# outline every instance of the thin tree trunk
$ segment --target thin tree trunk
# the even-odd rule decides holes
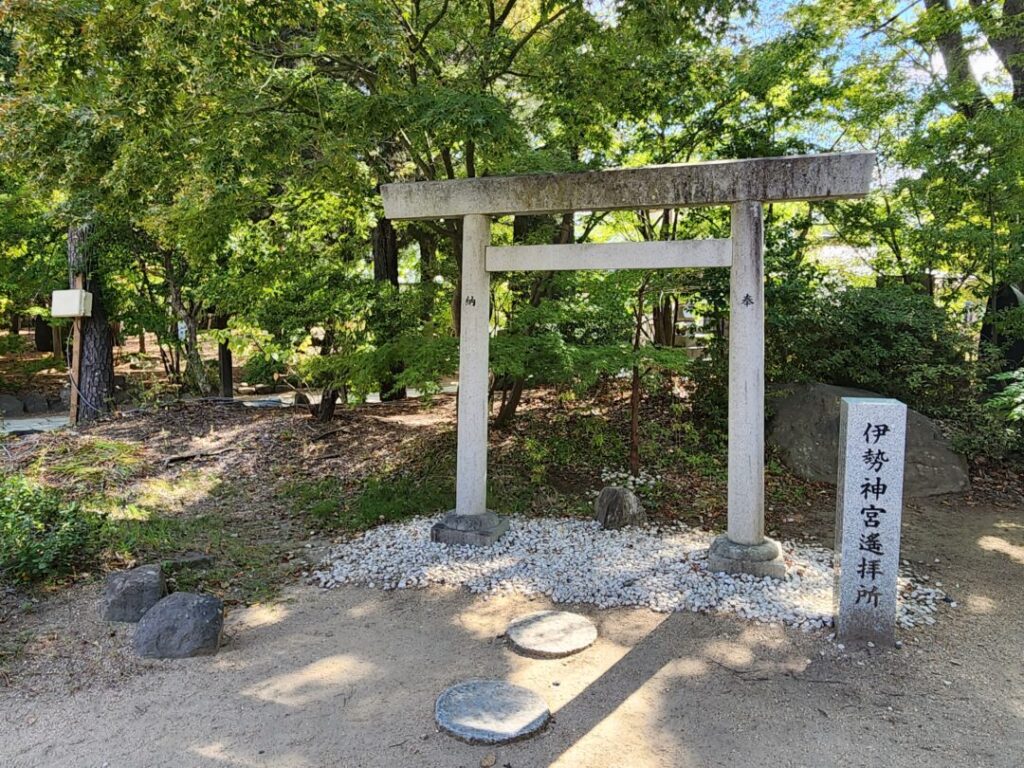
[[[375,281],[388,282],[397,290],[399,283],[398,261],[399,251],[397,234],[390,220],[382,217],[378,221],[374,228],[372,236],[372,246]],[[405,387],[395,387],[396,376],[400,374],[404,368],[400,361],[391,366],[390,371],[381,377],[379,384],[381,402],[400,400],[406,397]],[[391,329],[386,328],[386,322],[378,322],[378,335],[383,336],[391,336]],[[392,341],[390,337],[384,341]]]
[[[164,252],[163,256],[169,301],[177,319],[185,324],[186,332],[185,344],[186,358],[186,366],[185,373],[200,394],[207,395],[212,391],[202,360],[199,347],[196,319],[184,304],[181,294],[181,290],[174,271],[173,257],[170,252]]]
[[[228,398],[233,398],[233,362],[231,349],[226,341],[219,341],[218,346],[218,367],[220,390],[221,397]],[[225,330],[228,326],[228,317],[224,315],[216,315],[213,324],[217,330]]]
[[[639,428],[639,413],[642,391],[642,377],[639,365],[634,358],[634,363],[632,367],[630,404],[630,441],[629,464],[630,473],[635,477],[639,475],[640,471]],[[635,355],[639,351],[642,334],[642,327],[644,315],[644,301],[648,279],[645,275],[637,292],[637,304],[634,317],[635,323],[633,342],[632,347]]]

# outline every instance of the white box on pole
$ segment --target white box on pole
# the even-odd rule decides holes
[[[86,317],[91,316],[92,304],[92,293],[79,289],[53,290],[51,305],[51,316],[56,317]]]

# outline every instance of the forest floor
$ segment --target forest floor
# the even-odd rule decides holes
[[[1024,746],[1024,672],[1019,647],[1024,628],[1024,506],[1020,474],[975,466],[971,493],[911,501],[905,511],[903,552],[922,572],[942,581],[959,608],[943,610],[935,625],[904,633],[902,650],[845,653],[821,634],[748,623],[730,617],[579,608],[598,622],[602,637],[591,650],[566,660],[536,661],[515,656],[499,639],[508,620],[546,602],[480,597],[442,589],[382,593],[352,586],[322,592],[302,578],[334,543],[382,521],[439,511],[452,502],[454,397],[434,399],[358,406],[324,426],[299,409],[256,409],[191,401],[139,410],[81,429],[7,439],[0,454],[3,471],[23,471],[109,514],[113,533],[106,560],[97,570],[30,593],[8,589],[0,598],[0,764],[15,766],[477,766],[535,766],[896,765],[1017,766]],[[583,403],[540,392],[528,398],[512,429],[491,435],[490,494],[497,509],[515,515],[586,515],[604,469],[622,469],[626,454],[623,392]],[[172,587],[218,593],[228,604],[227,642],[217,657],[168,662],[140,661],[127,648],[131,628],[99,621],[97,604],[103,572],[190,551],[212,554],[213,568],[180,575]],[[653,398],[645,405],[643,457],[656,481],[644,500],[655,519],[679,518],[696,527],[724,527],[724,455],[669,406]],[[536,739],[500,748],[471,747],[434,732],[433,699],[449,684],[472,676],[499,677],[545,692],[556,723]],[[834,488],[798,481],[770,461],[767,526],[772,535],[828,545],[833,537]]]

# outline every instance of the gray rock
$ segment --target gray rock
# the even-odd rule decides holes
[[[23,414],[25,410],[24,405],[20,399],[11,395],[0,395],[0,415],[8,417],[14,417]]]
[[[596,641],[598,634],[597,629],[592,621],[581,615],[563,611],[552,611],[548,610],[533,613],[519,618],[510,623],[506,632],[506,636],[512,648],[525,655],[537,658],[560,658],[577,653],[587,648]]]
[[[112,573],[107,577],[103,594],[102,607],[102,616],[106,621],[137,622],[166,594],[165,580],[160,565],[146,565],[129,570]]]
[[[777,397],[771,400],[774,415],[769,426],[767,441],[777,449],[782,460],[797,476],[810,481],[837,483],[840,401],[841,397],[881,397],[875,393],[863,390],[815,383],[811,384],[788,385],[777,389]],[[904,495],[910,497],[926,496],[968,490],[970,484],[966,459],[954,451],[949,441],[931,419],[908,408]]]
[[[617,529],[627,526],[644,524],[646,520],[646,515],[637,496],[628,489],[617,486],[608,486],[601,491],[595,502],[595,512],[594,517],[601,525],[603,529]]]
[[[71,390],[70,385],[67,384],[62,387],[60,394],[60,401],[61,405],[64,409],[68,409],[70,406],[71,394]]]
[[[30,392],[19,395],[23,403],[25,412],[30,413],[41,413],[49,410],[49,402],[45,396],[36,392]]]
[[[164,598],[151,608],[139,622],[133,638],[133,647],[138,655],[150,658],[184,658],[202,655],[214,655],[219,648],[223,624],[223,602],[214,596],[182,592],[176,592]]]
[[[437,725],[443,731],[463,741],[473,744],[502,744],[528,737],[545,726],[550,718],[550,711],[541,697],[525,688],[497,680],[471,680],[449,687],[436,700],[435,713]]]

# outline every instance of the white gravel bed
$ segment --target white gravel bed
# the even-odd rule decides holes
[[[833,567],[831,550],[783,542],[788,577],[782,580],[708,572],[706,556],[715,535],[680,525],[659,529],[643,527],[604,532],[595,521],[572,519],[513,519],[510,531],[491,547],[449,546],[430,542],[429,531],[440,516],[380,526],[333,549],[318,571],[311,574],[312,582],[326,588],[352,583],[387,590],[445,585],[468,588],[473,593],[514,593],[546,596],[558,603],[585,603],[599,607],[644,606],[656,611],[730,612],[760,622],[780,622],[810,630],[832,626]],[[899,577],[898,623],[904,628],[933,623],[937,605],[948,598],[942,590],[920,582],[909,572]]]

